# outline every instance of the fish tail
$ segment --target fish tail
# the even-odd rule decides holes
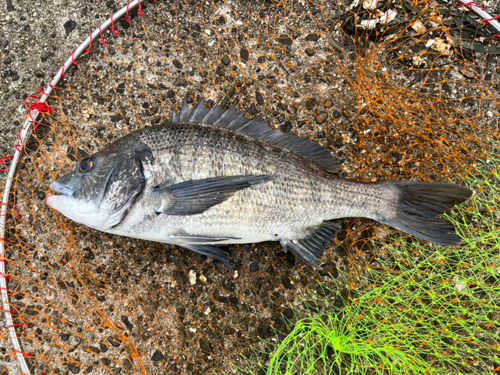
[[[457,185],[445,183],[403,182],[392,182],[384,185],[390,190],[390,203],[387,215],[377,215],[376,220],[424,240],[443,245],[458,245],[462,239],[456,234],[454,226],[437,216],[465,201],[472,195],[472,191],[467,188]]]

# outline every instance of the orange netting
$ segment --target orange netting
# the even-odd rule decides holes
[[[6,239],[11,299],[23,351],[28,353],[33,374],[146,373],[167,374],[263,373],[274,347],[290,329],[289,325],[300,313],[322,308],[321,302],[314,306],[302,303],[311,290],[320,294],[330,288],[339,294],[324,295],[340,310],[353,292],[374,249],[369,240],[389,230],[366,220],[343,221],[343,230],[329,247],[322,263],[324,271],[318,272],[283,251],[278,243],[231,246],[231,261],[239,265],[234,271],[182,248],[109,235],[78,225],[47,207],[44,202],[50,182],[67,171],[77,158],[93,153],[132,130],[163,123],[189,92],[195,101],[214,102],[229,93],[242,110],[250,106],[274,126],[320,142],[343,163],[343,176],[359,180],[408,179],[431,181],[460,180],[486,152],[496,152],[489,140],[498,138],[499,115],[499,55],[476,50],[499,41],[476,19],[462,17],[465,11],[428,0],[406,1],[357,1],[351,4],[331,1],[174,1],[151,2],[142,6],[143,17],[132,11],[129,24],[122,19],[115,24],[119,37],[105,33],[106,47],[96,40],[91,49],[66,76],[49,102],[55,113],[45,115],[26,147],[24,161],[14,183],[13,200],[21,214],[9,218]],[[3,355],[13,367],[14,353],[7,348]],[[372,30],[370,21],[387,15],[388,25],[382,20]]]

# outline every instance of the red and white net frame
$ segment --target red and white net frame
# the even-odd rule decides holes
[[[10,165],[0,171],[8,173],[3,193],[0,214],[0,293],[2,300],[1,311],[4,315],[11,346],[16,355],[22,375],[27,375],[31,373],[27,361],[31,353],[23,352],[19,339],[27,327],[27,323],[14,324],[13,315],[18,312],[9,305],[9,297],[14,294],[7,288],[10,277],[7,271],[8,264],[4,244],[7,240],[5,238],[6,221],[8,216],[17,215],[7,211],[13,206],[17,210],[14,204],[9,201],[12,186],[19,162],[24,155],[23,149],[32,132],[37,128],[37,117],[46,113],[52,113],[52,108],[46,102],[58,83],[64,79],[65,74],[73,65],[77,65],[76,61],[82,54],[91,52],[92,44],[100,40],[106,46],[103,32],[109,30],[118,36],[114,23],[122,18],[129,23],[129,12],[137,10],[140,16],[143,16],[141,5],[141,0],[135,0],[128,3],[95,29],[78,48],[72,51],[71,55],[51,80],[48,87],[38,87],[39,96],[29,96],[25,101],[28,111],[24,122],[19,132],[13,155],[0,158],[0,163],[6,166],[6,161],[10,159]],[[465,7],[479,15],[485,24],[490,26],[496,30],[495,37],[500,37],[500,24],[497,20],[500,15],[493,17],[483,8],[473,1],[461,0],[455,0],[454,4]],[[18,325],[24,325],[20,333],[15,332]],[[30,98],[37,100],[29,102]],[[146,0],[142,0],[143,4]]]

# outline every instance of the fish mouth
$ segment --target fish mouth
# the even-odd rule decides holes
[[[70,198],[74,195],[74,190],[65,185],[55,181],[48,187],[52,190],[59,194],[52,194],[47,196],[46,203],[50,208],[57,209],[64,202],[66,198]]]
[[[60,183],[56,181],[55,181],[50,184],[49,188],[55,192],[69,197],[73,195],[74,194],[74,190],[67,186]]]

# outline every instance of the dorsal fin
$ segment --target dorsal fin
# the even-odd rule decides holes
[[[229,129],[278,146],[289,149],[293,153],[311,160],[328,172],[333,173],[340,170],[341,164],[333,157],[319,144],[315,143],[308,139],[300,137],[292,133],[284,133],[277,129],[272,128],[268,123],[263,122],[260,115],[251,119],[244,117],[245,112],[238,113],[235,104],[226,110],[220,106],[221,99],[211,107],[206,107],[202,100],[195,109],[189,109],[186,95],[182,105],[180,115],[174,111],[170,117],[170,122],[175,123],[200,123]]]

